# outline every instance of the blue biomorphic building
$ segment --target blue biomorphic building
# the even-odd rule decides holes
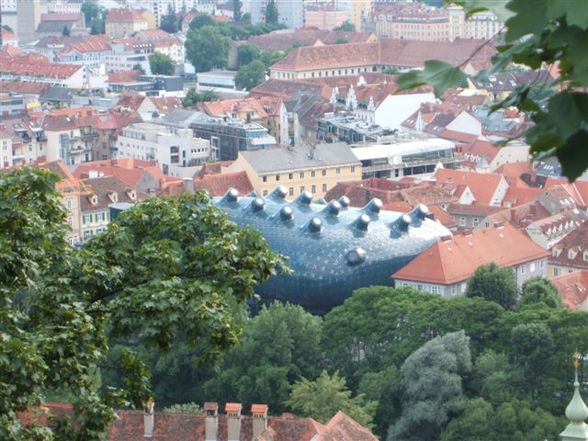
[[[280,186],[264,198],[253,193],[241,198],[235,189],[231,189],[222,197],[214,198],[215,204],[223,208],[232,220],[241,227],[249,226],[261,232],[273,250],[287,257],[292,274],[275,276],[255,289],[265,300],[278,299],[299,304],[311,312],[323,313],[340,304],[357,288],[372,285],[390,285],[390,276],[440,238],[451,234],[445,227],[432,219],[426,206],[419,205],[407,213],[384,211],[380,199],[374,199],[362,208],[349,208],[349,200],[345,197],[328,202],[322,201],[312,202],[312,193],[304,192],[293,201],[286,199],[287,189]]]

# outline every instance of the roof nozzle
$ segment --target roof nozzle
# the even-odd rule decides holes
[[[332,199],[322,211],[325,213],[330,214],[328,215],[338,216],[341,209],[341,204],[337,201]]]
[[[426,205],[422,204],[419,204],[411,210],[408,214],[410,214],[412,218],[421,220],[432,217],[432,215],[430,211]]]
[[[285,199],[285,198],[288,193],[288,191],[286,187],[282,185],[279,185],[267,196],[275,200],[281,200]]]
[[[338,201],[342,207],[342,208],[346,208],[349,207],[350,203],[350,201],[348,197],[346,196],[341,196],[338,200]]]
[[[312,202],[312,198],[313,196],[311,192],[307,191],[303,191],[296,199],[296,202],[303,204],[308,205]]]
[[[256,197],[251,203],[251,207],[254,212],[257,212],[263,210],[265,206],[265,201],[264,199],[260,197]]]
[[[366,253],[364,249],[360,247],[357,247],[347,252],[346,256],[346,260],[349,265],[356,265],[361,263],[365,261],[366,257]]]
[[[373,198],[364,206],[362,210],[365,212],[378,213],[380,212],[383,206],[383,205],[382,201],[378,198]]]
[[[322,221],[318,218],[315,217],[310,220],[308,227],[309,231],[314,232],[312,233],[320,232],[322,228]]]
[[[365,214],[362,214],[355,220],[354,225],[359,229],[365,231],[368,229],[369,224],[371,220],[369,216]]]
[[[291,220],[293,217],[293,212],[292,208],[288,206],[284,206],[280,211],[280,218],[283,220]]]
[[[232,187],[228,189],[224,195],[221,200],[221,204],[223,202],[236,202],[238,198],[239,194],[238,190],[236,190],[236,189]]]
[[[408,231],[408,229],[412,221],[412,220],[411,216],[407,214],[403,214],[392,223],[392,226],[397,228],[398,230],[403,231]]]

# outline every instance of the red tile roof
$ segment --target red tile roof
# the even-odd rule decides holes
[[[240,194],[247,194],[253,191],[253,187],[245,171],[230,173],[210,174],[198,179],[194,179],[194,188],[197,190],[207,190],[211,196],[221,196],[225,194],[228,189],[233,188],[237,189]]]
[[[567,235],[552,248],[552,254],[549,259],[550,264],[588,270],[588,222],[584,222]]]
[[[581,270],[559,276],[552,279],[553,284],[555,285],[562,298],[565,307],[574,310],[579,309],[586,310],[585,302],[586,302],[588,295],[588,270]]]
[[[165,177],[159,168],[156,161],[148,161],[131,158],[120,158],[122,159],[87,162],[79,165],[72,173],[76,178],[85,179],[89,178],[91,172],[95,172],[100,176],[114,176],[130,187],[134,188],[146,172],[162,183]]]
[[[10,74],[17,75],[23,75],[37,77],[63,79],[68,79],[80,70],[85,66],[79,65],[52,63],[48,62],[45,57],[41,55],[37,56],[33,54],[22,54],[12,56],[3,51],[0,55],[0,71]]]
[[[439,168],[435,174],[435,178],[438,183],[449,183],[466,185],[472,192],[478,204],[490,205],[492,202],[492,198],[503,178],[501,175],[494,174],[467,172],[443,168]]]
[[[131,22],[142,21],[146,18],[142,15],[147,11],[144,9],[125,9],[120,8],[116,9],[109,9],[106,19],[107,22],[127,23]]]
[[[465,40],[459,39],[452,42],[437,42],[433,43],[425,41],[382,39],[373,43],[354,43],[320,46],[299,47],[293,51],[285,58],[272,66],[272,70],[299,71],[346,68],[374,65],[384,65],[408,67],[422,67],[427,60],[435,59],[443,61],[454,66],[458,66],[466,62],[478,61],[489,65],[491,56],[495,51],[491,46],[483,46],[484,41],[478,40]]]
[[[0,81],[0,90],[4,91],[8,91],[17,93],[26,94],[40,95],[51,86],[49,84],[37,83],[33,82],[11,81]]]
[[[241,416],[241,431],[238,438],[243,441],[377,441],[376,437],[367,429],[363,427],[344,413],[339,411],[329,422],[323,425],[310,418],[294,418],[290,416],[274,417],[267,417],[267,430],[259,437],[253,440],[253,418],[249,416]],[[206,416],[202,414],[155,412],[154,417],[154,430],[153,435],[150,439],[154,441],[205,441],[205,422]],[[144,441],[144,416],[142,411],[117,410],[118,418],[111,426],[108,433],[108,441]],[[30,409],[18,415],[25,426],[34,423],[47,424],[47,415],[66,415],[71,414],[73,408],[70,404],[58,403],[47,403],[40,408]],[[228,419],[226,414],[219,414],[217,420],[218,424],[217,441],[227,441],[228,433]],[[217,403],[205,403],[206,410],[213,410],[212,405]],[[226,403],[234,405],[241,407],[240,403]],[[268,410],[266,405],[253,405],[262,407]]]
[[[547,257],[549,253],[530,239],[526,234],[506,223],[503,227],[496,228],[476,229],[467,235],[457,234],[448,240],[441,240],[420,254],[407,265],[391,276],[396,280],[404,280],[435,284],[448,285],[468,280],[478,267],[493,262],[500,266],[511,267],[524,263]]]

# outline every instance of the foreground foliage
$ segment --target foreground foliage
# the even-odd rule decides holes
[[[498,53],[492,58],[493,66],[476,74],[477,78],[484,80],[496,73],[511,67],[513,63],[531,69],[546,67],[560,72],[553,85],[555,92],[548,97],[538,96],[532,91],[538,84],[519,86],[505,99],[494,106],[494,110],[512,106],[529,113],[534,124],[525,134],[535,160],[550,156],[556,156],[563,167],[563,174],[572,181],[581,175],[588,167],[588,95],[585,89],[588,85],[588,9],[584,0],[557,1],[553,0],[461,0],[448,2],[462,5],[469,14],[486,10],[492,11],[505,23],[504,42],[497,47]],[[455,67],[433,59],[426,63],[424,70],[409,72],[398,77],[398,84],[405,89],[426,84],[433,85],[438,96],[450,87],[466,87],[467,79],[460,66]]]
[[[198,349],[202,358],[214,358],[236,343],[241,331],[234,310],[242,309],[244,301],[253,297],[253,285],[268,278],[281,263],[280,258],[269,250],[259,234],[239,229],[202,194],[185,194],[176,199],[152,198],[125,212],[102,234],[96,237],[80,250],[72,249],[65,240],[65,214],[55,189],[57,177],[49,172],[27,168],[0,176],[0,353],[0,440],[100,440],[114,416],[113,406],[142,406],[150,397],[149,372],[133,351],[126,349],[119,351],[122,390],[99,384],[98,375],[109,351],[109,338],[132,339],[162,350],[169,349],[174,341],[182,339],[191,347]],[[51,427],[22,426],[17,413],[57,395],[75,404],[71,417],[52,418]]]

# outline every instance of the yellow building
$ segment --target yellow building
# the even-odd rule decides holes
[[[278,186],[283,185],[288,190],[288,197],[293,198],[306,191],[310,191],[317,198],[322,197],[339,182],[361,180],[362,174],[362,166],[353,153],[350,147],[344,144],[324,144],[311,148],[275,148],[266,150],[248,151],[240,152],[236,161],[230,166],[228,171],[233,172],[244,170],[256,191],[262,195],[267,195]]]
[[[155,29],[156,27],[156,19],[152,12],[144,9],[111,9],[107,15],[105,25],[105,33],[113,38],[118,38],[130,36],[136,32]]]
[[[361,31],[362,29],[361,22],[362,24],[362,17],[367,17],[371,13],[373,6],[373,0],[351,0],[351,11],[350,21],[354,26],[356,31]]]

